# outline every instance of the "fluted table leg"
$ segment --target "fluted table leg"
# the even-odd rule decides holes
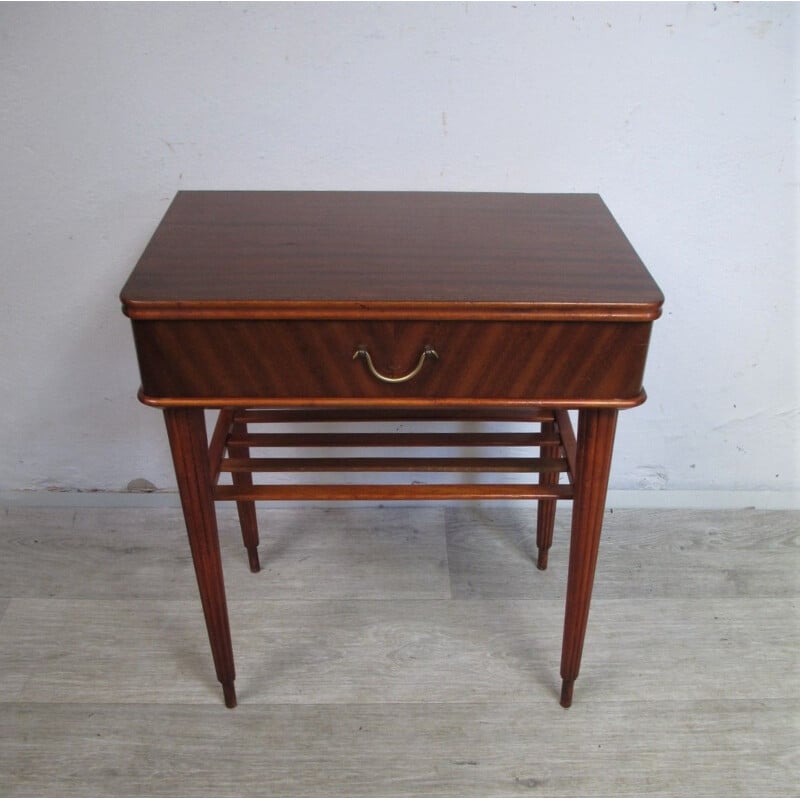
[[[251,572],[256,573],[260,571],[260,563],[258,553],[259,537],[255,501],[240,500],[236,502],[243,540],[247,553]],[[232,472],[232,481],[234,486],[245,489],[253,485],[252,473],[247,472]],[[249,459],[250,455],[250,448],[245,446],[228,446],[231,458]],[[248,433],[245,423],[238,422],[233,425],[233,435],[244,436]]]
[[[564,708],[571,706],[574,681],[578,676],[589,611],[594,576],[603,519],[617,417],[617,409],[586,409],[580,411],[577,442],[577,456],[565,619],[561,666],[562,687],[561,704]]]
[[[548,555],[553,539],[554,524],[556,511],[556,498],[547,498],[538,500],[537,521],[537,567],[541,570],[547,569]],[[543,472],[539,479],[542,486],[552,487],[558,484],[559,472]],[[540,453],[542,458],[558,459],[560,452],[559,445],[542,445]],[[557,428],[553,422],[544,422],[541,427],[541,433],[553,435]]]
[[[201,408],[180,407],[164,409],[164,413],[190,546],[218,681],[222,684],[226,707],[236,707],[236,696],[234,687],[235,671],[218,537],[217,523],[212,491],[204,413]]]

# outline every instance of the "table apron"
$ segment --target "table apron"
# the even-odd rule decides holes
[[[132,323],[142,379],[142,399],[153,404],[310,405],[461,403],[532,403],[578,407],[589,405],[635,405],[643,399],[642,382],[651,328],[651,322],[596,322],[376,320],[290,320],[136,320]],[[375,370],[386,378],[398,378],[413,373],[427,347],[432,350],[416,374],[406,382],[387,382],[374,375],[364,357],[354,357],[360,348],[369,352]]]

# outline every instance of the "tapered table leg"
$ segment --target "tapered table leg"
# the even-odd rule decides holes
[[[577,456],[565,619],[561,666],[562,688],[560,704],[566,708],[571,705],[574,682],[578,676],[588,616],[604,512],[617,417],[617,409],[586,409],[580,411],[577,441]]]
[[[260,571],[260,563],[258,554],[259,534],[255,505],[255,501],[236,501],[237,509],[243,540],[247,553],[251,572],[256,573]],[[232,479],[234,486],[245,489],[253,485],[252,474],[248,472],[233,472]],[[230,457],[246,459],[250,457],[250,448],[243,446],[228,446]],[[246,424],[238,422],[233,425],[233,435],[245,435],[247,431]]]
[[[553,497],[538,500],[537,517],[537,547],[538,551],[537,566],[540,570],[546,569],[548,561],[548,553],[552,544],[556,509],[556,501]],[[559,476],[558,472],[545,472],[540,474],[540,485],[551,487],[557,485]],[[540,449],[541,458],[559,458],[559,445],[543,445]],[[541,427],[541,433],[546,434],[555,434],[555,424],[551,422],[544,422]]]
[[[228,616],[208,458],[208,447],[204,413],[201,408],[180,407],[164,409],[164,413],[182,506],[217,677],[222,685],[226,707],[232,708],[236,706],[234,663]]]

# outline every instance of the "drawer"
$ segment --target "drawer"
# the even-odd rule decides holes
[[[207,400],[209,405],[261,400],[263,404],[358,400],[394,401],[437,400],[560,402],[615,401],[626,404],[640,396],[651,322],[434,321],[352,320],[210,320],[134,320],[133,326],[145,397],[150,400]],[[374,370],[387,378],[400,378],[415,370],[427,346],[439,356],[427,355],[415,376],[403,382],[385,382],[371,372],[365,356],[352,357],[360,347],[368,351]]]

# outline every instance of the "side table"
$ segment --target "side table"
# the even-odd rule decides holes
[[[552,195],[386,192],[195,192],[177,194],[121,293],[124,313],[131,319],[141,378],[140,400],[163,410],[216,672],[228,707],[236,706],[234,665],[214,501],[236,501],[251,571],[259,571],[256,500],[374,500],[537,499],[537,567],[546,568],[557,500],[574,500],[561,669],[561,705],[569,707],[580,665],[599,543],[618,411],[644,402],[642,381],[652,322],[661,315],[662,294],[598,195]],[[523,424],[512,432],[365,432],[360,422],[377,420],[446,421],[514,421]],[[425,483],[357,480],[287,484],[259,480],[282,472],[366,475],[429,472],[456,478]],[[274,424],[289,422],[350,422],[349,433],[280,431]],[[324,457],[297,457],[293,448],[334,448]],[[205,409],[220,410],[210,439],[205,426]],[[497,480],[497,475],[530,474],[525,483]],[[358,448],[359,457],[341,456],[341,447]],[[567,410],[578,410],[577,437]],[[399,447],[403,456],[387,456],[384,449]],[[435,455],[443,448],[470,456]],[[457,479],[465,473],[491,481]]]

